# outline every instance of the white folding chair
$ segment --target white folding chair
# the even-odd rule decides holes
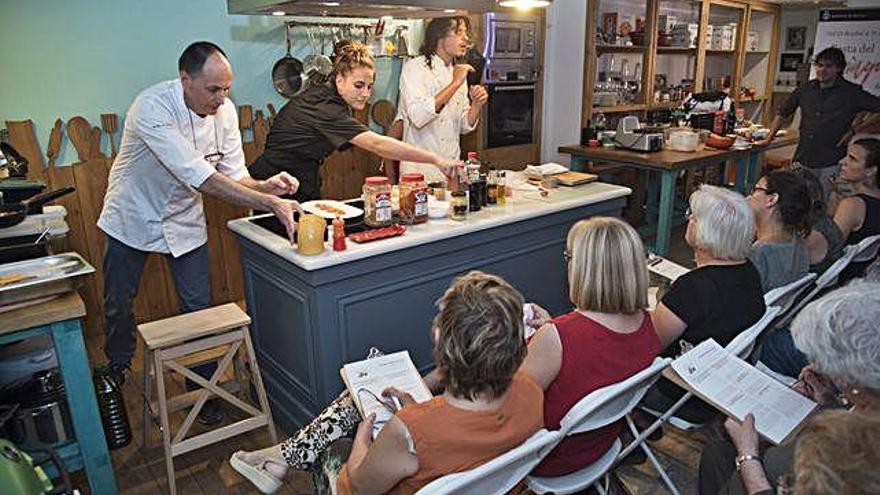
[[[467,471],[447,475],[433,481],[419,490],[416,495],[472,494],[477,495],[505,494],[514,487],[552,450],[562,437],[560,432],[541,429],[520,445],[480,466]]]
[[[852,261],[857,263],[871,261],[876,257],[880,248],[880,234],[868,237],[862,240],[858,245],[857,253]]]
[[[814,273],[808,273],[801,278],[787,285],[776,288],[764,293],[765,306],[778,306],[781,308],[788,308],[795,300],[808,286],[808,284],[815,280],[818,276]]]
[[[657,357],[652,364],[638,373],[618,383],[607,386],[590,393],[571,408],[561,421],[559,432],[563,435],[572,435],[595,430],[613,423],[626,416],[641,401],[648,389],[657,379],[664,368],[669,365],[672,359]],[[591,486],[611,469],[618,460],[618,454],[621,450],[621,443],[618,439],[598,460],[576,472],[557,477],[548,477],[528,476],[527,481],[531,490],[537,494],[552,493],[561,495],[579,491]],[[660,469],[661,475],[670,487],[674,488],[665,472]],[[600,493],[606,492],[600,483],[596,486]],[[653,454],[645,451],[655,461]],[[642,443],[643,449],[648,447]]]

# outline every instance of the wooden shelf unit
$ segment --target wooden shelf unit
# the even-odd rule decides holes
[[[695,92],[702,92],[707,74],[707,56],[718,62],[730,58],[730,78],[731,88],[736,89],[742,86],[745,68],[766,56],[766,79],[763,91],[757,86],[760,96],[753,99],[742,100],[742,103],[770,102],[770,97],[776,73],[776,56],[778,52],[778,35],[780,23],[780,6],[755,0],[704,0],[699,2],[699,26],[697,47],[661,46],[657,44],[661,0],[647,0],[645,23],[645,46],[609,46],[596,43],[596,27],[602,0],[591,0],[586,2],[587,16],[583,86],[582,90],[583,100],[581,119],[582,124],[588,122],[596,112],[618,113],[668,109],[677,107],[682,102],[659,102],[607,107],[592,107],[594,88],[597,78],[599,57],[604,54],[621,53],[644,53],[642,85],[642,93],[649,101],[653,99],[657,56],[696,56],[693,76]],[[712,8],[738,11],[735,46],[734,50],[711,50],[706,35],[706,26],[710,24],[710,12]],[[762,46],[753,51],[747,50],[748,34],[754,13],[772,17],[769,50]],[[768,120],[772,105],[767,104],[762,111],[762,119]],[[734,100],[739,101],[737,91],[732,91]],[[761,35],[767,36],[766,30],[760,29]]]

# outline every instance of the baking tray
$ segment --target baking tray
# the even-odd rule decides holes
[[[0,265],[0,280],[12,278],[17,280],[12,282],[0,283],[0,295],[38,286],[45,285],[92,273],[96,270],[76,252],[69,252]]]

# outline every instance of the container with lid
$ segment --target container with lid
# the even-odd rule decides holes
[[[424,179],[424,175],[420,173],[402,174],[400,181],[400,216],[413,224],[424,223],[428,218],[428,201],[427,186]]]
[[[461,221],[466,220],[468,215],[469,205],[468,197],[465,191],[455,191],[451,193],[450,210],[450,217],[452,220]]]
[[[383,227],[392,224],[392,208],[391,187],[390,180],[386,177],[380,176],[366,177],[363,189],[363,194],[365,213],[364,221],[367,226],[374,227]]]
[[[297,252],[302,255],[306,256],[319,254],[324,251],[324,236],[326,229],[326,222],[323,218],[313,214],[305,214],[300,216],[297,228]]]

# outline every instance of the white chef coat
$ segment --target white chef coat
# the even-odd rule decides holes
[[[467,83],[463,83],[439,113],[435,112],[435,95],[452,82],[454,64],[446,65],[438,55],[432,55],[432,67],[427,67],[425,56],[420,56],[405,62],[400,77],[400,96],[399,100],[400,112],[404,117],[404,141],[415,146],[431,151],[447,159],[456,160],[460,158],[460,135],[471,132],[477,126],[468,124],[467,114],[470,108]],[[445,181],[445,177],[437,166],[429,164],[401,161],[400,166],[400,173],[423,172],[427,181]]]
[[[184,104],[182,84],[179,79],[162,82],[148,88],[138,95],[127,114],[119,152],[110,171],[107,190],[98,225],[106,234],[135,249],[152,252],[169,253],[177,257],[207,243],[207,235],[201,195],[196,189],[217,170],[237,182],[247,176],[236,110],[232,101],[227,98],[216,114],[200,117]],[[203,157],[218,151],[224,154],[223,158],[213,165]]]

